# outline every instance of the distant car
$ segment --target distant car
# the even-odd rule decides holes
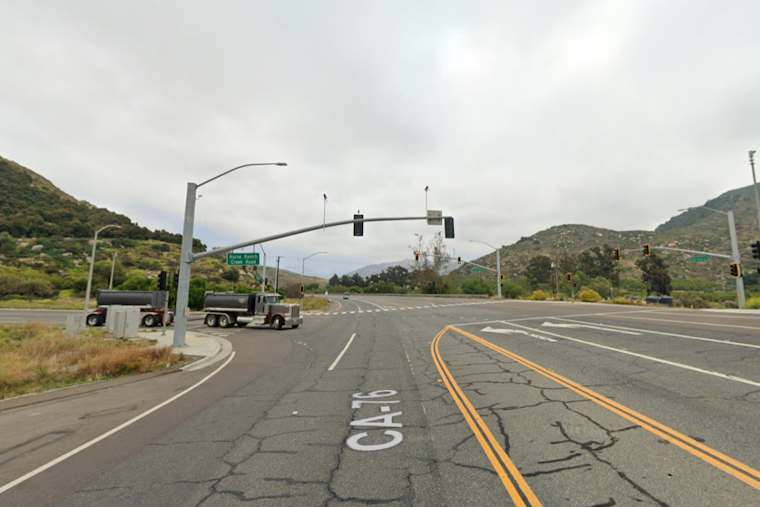
[[[349,299],[349,294],[347,291],[345,294],[344,292],[343,299]]]

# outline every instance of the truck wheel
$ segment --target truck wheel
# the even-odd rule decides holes
[[[280,317],[275,317],[274,321],[273,322],[273,328],[276,330],[281,330],[283,326],[284,323],[282,318]]]
[[[95,327],[100,326],[103,324],[103,319],[101,315],[97,314],[91,314],[87,316],[86,322],[87,326],[91,326]]]
[[[219,327],[226,328],[230,327],[231,323],[229,317],[226,315],[220,315],[218,321]]]
[[[147,327],[153,327],[157,325],[157,319],[155,315],[149,314],[144,316],[142,320],[142,324]]]
[[[239,322],[238,320],[237,325],[240,327],[245,327],[249,324],[246,322]]]
[[[294,329],[298,328],[300,326],[297,324],[295,325],[290,326]]]
[[[218,316],[214,315],[207,315],[206,320],[206,325],[209,327],[218,327],[219,323],[218,322]]]

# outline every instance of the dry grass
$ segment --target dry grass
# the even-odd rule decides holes
[[[79,335],[67,335],[61,330],[52,326],[34,323],[16,326],[0,327],[0,399],[30,393],[43,391],[60,387],[132,374],[136,374],[169,368],[184,361],[184,356],[172,354],[170,347],[152,347],[149,340],[119,340],[100,330],[91,330]]]
[[[305,296],[303,303],[303,311],[317,310],[321,310],[327,308],[330,304],[329,300],[328,300],[323,297],[319,297]],[[296,298],[288,298],[283,302],[294,304],[299,304],[300,299]]]
[[[70,298],[68,299],[40,299],[29,301],[18,299],[0,301],[0,308],[9,309],[41,309],[64,310],[82,310],[84,307],[84,298],[78,299]],[[96,301],[91,300],[90,308],[95,308],[97,305]]]

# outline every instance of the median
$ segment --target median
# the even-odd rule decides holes
[[[182,354],[173,354],[171,347],[155,347],[155,341],[146,339],[126,340],[115,338],[101,329],[87,330],[78,335],[68,335],[58,327],[36,323],[0,327],[0,399],[123,376],[172,369],[188,361]]]

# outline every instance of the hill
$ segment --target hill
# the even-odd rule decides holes
[[[58,237],[91,238],[96,230],[106,224],[120,224],[121,229],[109,229],[101,234],[106,237],[154,240],[177,244],[181,244],[181,235],[168,232],[163,230],[153,231],[134,223],[127,217],[93,205],[85,201],[80,201],[57,188],[53,183],[33,171],[10,160],[0,157],[0,228],[0,232],[5,232],[16,238],[27,237]],[[197,251],[205,251],[206,247],[196,240],[193,248]]]
[[[137,225],[127,217],[76,199],[59,189],[51,182],[33,171],[0,156],[0,297],[28,292],[20,286],[31,287],[29,295],[49,297],[64,292],[76,296],[83,295],[87,281],[93,232],[106,224],[118,224],[122,229],[108,229],[99,235],[93,283],[93,290],[108,287],[114,256],[114,288],[126,283],[133,289],[150,288],[139,284],[154,284],[160,271],[174,272],[177,268],[182,235],[161,230],[155,231]],[[261,274],[248,269],[227,267],[223,256],[211,256],[193,264],[192,277],[217,285],[239,284],[243,287],[257,287],[256,276]],[[301,275],[280,269],[280,286],[300,285]],[[271,265],[266,273],[270,284],[274,286],[275,268]],[[207,247],[195,238],[193,251],[205,251]],[[325,284],[327,280],[307,276],[304,282]],[[32,279],[40,283],[25,283]]]
[[[724,254],[731,254],[730,237],[726,213],[731,210],[734,214],[740,253],[743,263],[746,282],[754,282],[756,277],[755,267],[760,264],[751,258],[750,242],[759,238],[757,216],[752,186],[729,191],[700,205],[696,204],[691,208],[669,219],[652,231],[617,231],[577,224],[568,224],[555,226],[520,239],[514,244],[501,247],[502,272],[508,277],[515,278],[522,276],[530,259],[537,255],[545,255],[556,261],[564,254],[578,254],[582,251],[605,244],[623,249],[623,259],[620,264],[622,278],[640,278],[640,272],[634,265],[635,260],[641,256],[640,249],[645,242],[651,244],[657,253],[663,256],[670,267],[671,276],[676,280],[692,280],[705,282],[730,291],[734,281],[728,275],[728,261],[714,258],[707,262],[695,263],[690,261],[692,254],[657,250],[658,246]],[[472,262],[495,266],[495,252]],[[723,213],[717,213],[699,206],[708,207]],[[466,272],[469,268],[459,268]]]

